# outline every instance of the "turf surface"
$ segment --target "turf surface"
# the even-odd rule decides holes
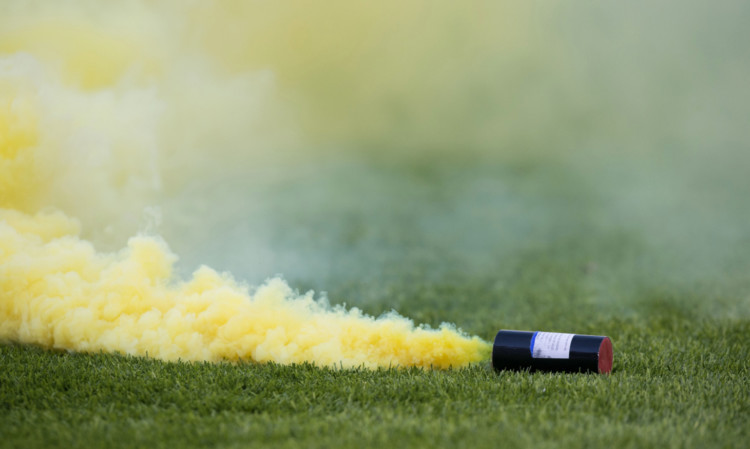
[[[487,364],[448,372],[421,371],[417,369],[336,370],[302,366],[161,363],[157,361],[113,355],[89,355],[57,353],[16,346],[2,346],[2,445],[8,447],[61,447],[84,446],[121,447],[230,447],[251,445],[261,447],[376,447],[382,444],[493,447],[543,446],[686,447],[743,447],[747,440],[748,402],[747,323],[677,321],[669,326],[613,320],[606,323],[611,334],[620,336],[616,369],[612,376],[528,373],[494,373]]]
[[[186,238],[172,240],[187,272],[199,261],[228,269],[255,283],[270,270],[283,272],[294,286],[326,290],[331,302],[352,304],[376,315],[394,309],[422,323],[455,322],[466,331],[490,340],[499,328],[606,334],[614,340],[615,366],[611,376],[492,371],[489,362],[445,372],[412,369],[342,370],[309,366],[171,363],[111,354],[73,354],[11,344],[0,345],[0,447],[381,447],[387,445],[499,447],[746,447],[750,431],[750,368],[749,257],[744,253],[750,232],[743,227],[748,214],[741,172],[721,171],[722,184],[706,168],[683,184],[678,170],[638,166],[626,173],[644,173],[643,178],[619,184],[616,173],[536,160],[484,163],[457,163],[449,158],[440,162],[353,163],[298,174],[271,188],[273,201],[255,202],[254,214],[240,207],[211,215],[208,226],[225,240],[201,239],[200,232],[167,223],[165,234],[187,233]],[[243,263],[257,243],[244,239],[252,230],[261,235],[275,255],[265,266]],[[213,188],[217,194],[240,190],[245,199],[249,193],[231,179]],[[659,193],[664,181],[687,188]],[[721,234],[707,214],[721,212]],[[690,207],[663,208],[691,199]]]

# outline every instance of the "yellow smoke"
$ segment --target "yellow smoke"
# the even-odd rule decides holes
[[[171,278],[172,265],[176,258],[159,238],[135,237],[117,254],[98,254],[91,244],[77,237],[78,223],[58,212],[29,215],[10,210],[1,210],[0,219],[0,338],[79,351],[112,351],[151,356],[167,360],[249,360],[288,363],[308,361],[326,365],[361,366],[416,366],[444,368],[463,365],[486,356],[486,343],[477,338],[468,338],[446,325],[435,331],[415,327],[411,321],[395,315],[376,319],[365,316],[356,309],[333,308],[309,295],[298,296],[280,279],[271,280],[253,292],[207,267],[202,267],[186,283]]]
[[[323,365],[448,367],[480,360],[488,355],[488,343],[445,325],[433,330],[415,326],[410,320],[393,314],[375,319],[356,310],[332,307],[308,295],[299,295],[277,278],[254,290],[205,266],[185,281],[172,274],[176,258],[161,238],[141,235],[128,239],[124,250],[103,252],[94,246],[113,246],[140,227],[144,210],[201,173],[220,173],[223,167],[241,164],[261,164],[267,155],[296,144],[295,120],[279,97],[279,82],[305,87],[304,82],[287,75],[299,68],[282,58],[275,62],[263,38],[281,39],[284,34],[248,21],[249,35],[236,16],[253,18],[242,2],[226,2],[201,6],[155,6],[148,2],[129,2],[107,11],[96,2],[71,3],[4,2],[0,9],[0,339],[78,351],[115,351],[172,360],[247,360],[289,363],[308,361]],[[335,39],[326,35],[306,45],[305,32],[299,39],[305,52],[335,44]],[[260,2],[261,17],[280,15],[288,22],[290,10],[279,11]],[[218,50],[227,35],[243,44]],[[363,21],[378,14],[343,9]],[[360,23],[355,20],[346,32],[361,36]],[[313,10],[304,3],[298,13]]]

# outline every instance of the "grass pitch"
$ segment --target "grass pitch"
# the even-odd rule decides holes
[[[52,352],[20,346],[2,346],[1,359],[2,447],[246,447],[381,447],[385,444],[443,447],[466,445],[477,447],[602,447],[744,447],[748,437],[748,322],[678,321],[668,326],[658,322],[640,323],[614,319],[603,324],[616,336],[616,368],[612,376],[510,372],[496,373],[486,364],[445,372],[414,369],[348,370],[323,369],[307,365],[288,366],[247,364],[172,363],[106,354],[89,355]]]
[[[0,447],[353,447],[414,446],[453,447],[746,447],[750,432],[750,293],[750,258],[744,253],[750,234],[741,224],[748,215],[740,174],[721,172],[723,183],[712,184],[710,171],[703,170],[696,189],[657,194],[664,182],[682,185],[676,172],[664,171],[618,185],[617,176],[536,161],[487,164],[428,162],[380,165],[376,162],[335,167],[306,175],[274,192],[274,202],[263,203],[262,220],[240,208],[215,214],[210,224],[226,241],[213,241],[214,252],[206,252],[197,233],[173,243],[187,271],[200,260],[251,280],[266,268],[285,273],[293,285],[327,291],[330,300],[380,314],[393,308],[421,323],[455,322],[469,333],[492,339],[499,328],[602,334],[612,337],[616,357],[611,376],[493,371],[488,362],[444,372],[414,369],[342,370],[307,365],[174,363],[110,354],[75,354],[12,344],[0,345]],[[253,243],[243,238],[251,227],[269,223],[262,235],[275,252],[267,267],[245,266],[230,254],[251,258]],[[236,186],[231,179],[215,193],[231,192]],[[691,198],[690,207],[663,208]],[[711,211],[722,212],[721,219],[704,217]]]

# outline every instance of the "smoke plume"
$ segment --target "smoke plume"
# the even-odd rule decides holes
[[[297,294],[281,279],[271,279],[254,289],[203,265],[186,281],[173,272],[177,258],[155,232],[159,229],[161,201],[187,188],[198,177],[219,179],[231,167],[266,168],[270,161],[298,156],[305,125],[289,112],[296,100],[280,98],[277,74],[267,58],[275,55],[269,43],[281,39],[240,2],[154,6],[149,2],[129,2],[105,7],[96,2],[5,2],[0,11],[0,285],[0,339],[78,351],[112,351],[175,360],[247,360],[346,366],[415,366],[444,368],[463,365],[487,357],[488,344],[447,324],[431,330],[393,313],[374,319],[353,308],[334,307],[310,294]],[[274,15],[289,13],[270,5],[252,2],[258,13],[272,24]],[[315,45],[328,46],[327,38],[316,35]],[[301,6],[295,14],[312,11],[311,6]],[[300,49],[307,59],[313,49]],[[226,46],[227,39],[242,45]]]
[[[693,309],[722,316],[748,314],[747,254],[750,186],[746,172],[750,157],[746,120],[750,114],[748,1],[613,2],[480,0],[284,1],[6,1],[0,5],[0,339],[82,351],[118,351],[167,359],[312,361],[320,364],[458,366],[487,357],[488,344],[448,326],[428,330],[392,313],[375,319],[296,292],[273,274],[319,289],[356,279],[365,284],[398,277],[398,292],[384,283],[369,290],[378,307],[360,298],[344,298],[369,311],[409,306],[410,279],[436,281],[461,276],[478,289],[511,281],[537,253],[558,255],[565,266],[575,252],[590,269],[577,282],[608,313],[628,312],[666,287],[682,309],[689,292]],[[498,299],[500,312],[539,313],[532,305]]]

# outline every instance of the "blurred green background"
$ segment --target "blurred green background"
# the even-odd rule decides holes
[[[750,109],[750,33],[745,25],[750,9],[744,1],[708,5],[697,2],[471,2],[462,5],[414,3],[359,9],[321,6],[309,17],[291,6],[275,12],[272,50],[238,58],[257,29],[243,28],[212,55],[222,62],[232,60],[275,68],[280,95],[298,106],[291,115],[302,131],[300,139],[268,152],[237,151],[244,163],[207,168],[164,199],[162,232],[178,254],[185,274],[203,262],[255,284],[278,272],[298,288],[327,292],[332,302],[359,306],[376,315],[393,308],[424,323],[451,321],[488,339],[497,327],[545,328],[575,331],[576,324],[598,318],[684,315],[745,319],[750,307],[750,181],[750,138],[746,130]]]

